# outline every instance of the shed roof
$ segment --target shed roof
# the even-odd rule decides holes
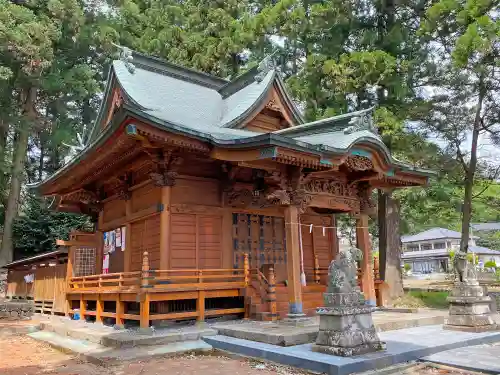
[[[29,257],[23,258],[9,263],[4,266],[6,268],[10,268],[21,265],[28,265],[32,263],[34,263],[47,259],[53,258],[59,255],[66,254],[68,253],[68,249],[64,247],[62,247],[54,251],[48,252],[47,252]]]

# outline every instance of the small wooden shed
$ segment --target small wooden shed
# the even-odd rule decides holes
[[[64,314],[65,310],[66,275],[67,271],[68,253],[67,246],[59,246],[57,250],[29,257],[11,262],[4,267],[8,269],[6,297],[12,299],[24,299],[33,300],[35,305],[35,312],[50,314]]]

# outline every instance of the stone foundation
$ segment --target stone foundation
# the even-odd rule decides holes
[[[0,319],[19,320],[30,320],[34,312],[34,306],[32,301],[0,301]]]
[[[332,299],[339,299],[348,300],[352,297],[351,305],[335,307],[322,307],[317,309],[317,313],[320,317],[320,324],[318,336],[315,343],[312,347],[313,351],[334,355],[343,356],[352,356],[364,354],[385,349],[385,344],[380,341],[371,315],[375,308],[365,305],[361,305],[364,301],[359,292],[355,291],[354,293],[338,293],[334,295],[325,292],[325,301]]]
[[[487,295],[485,287],[480,286],[477,280],[469,280],[464,282],[455,282],[454,286],[448,298],[450,303],[449,316],[444,325],[444,329],[457,330],[471,332],[479,332],[495,330],[498,328],[493,320],[490,307],[492,302],[491,297]]]

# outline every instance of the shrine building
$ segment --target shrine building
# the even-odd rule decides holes
[[[375,206],[371,199],[373,189],[390,189],[425,185],[432,173],[395,160],[377,133],[372,108],[307,123],[291,98],[283,80],[268,59],[231,81],[185,68],[134,52],[132,58],[113,61],[101,108],[86,146],[60,170],[33,187],[43,196],[53,197],[56,210],[89,214],[96,224],[96,232],[81,242],[76,234],[68,241],[58,243],[68,247],[64,312],[96,320],[114,319],[117,325],[136,320],[141,327],[148,327],[155,321],[205,318],[230,314],[264,320],[311,315],[322,305],[329,264],[339,250],[335,215],[346,212],[356,218],[357,247],[365,254],[360,265],[360,283],[367,302],[375,305],[375,286],[368,225]]]

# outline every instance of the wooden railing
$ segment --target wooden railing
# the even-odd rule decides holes
[[[257,287],[261,300],[261,304],[267,307],[271,315],[271,320],[273,321],[277,320],[276,286],[275,275],[274,269],[271,266],[268,270],[267,278],[259,269],[253,269],[250,271],[251,279],[256,281]]]
[[[217,289],[225,289],[242,288],[246,285],[248,270],[242,269],[187,269],[165,270],[153,270],[149,269],[149,263],[147,251],[143,256],[143,262],[142,271],[114,273],[69,278],[69,292],[76,292],[108,293],[119,292],[153,292],[160,291],[164,292],[173,291],[183,291],[208,289],[212,290]]]
[[[102,321],[103,317],[115,318],[116,324],[121,325],[124,320],[139,320],[141,328],[148,327],[150,321],[155,320],[194,318],[204,320],[206,316],[213,316],[229,314],[239,314],[244,312],[244,308],[235,306],[222,308],[212,307],[205,312],[205,299],[228,296],[232,297],[239,296],[239,291],[249,284],[250,272],[247,261],[242,269],[198,269],[154,270],[150,269],[148,253],[144,252],[141,271],[116,273],[75,277],[70,277],[68,283],[68,293],[79,296],[79,309],[80,316],[95,316],[98,322]],[[173,302],[177,300],[187,300],[196,301],[196,307],[171,311],[166,313],[156,312],[150,313],[151,302]],[[140,309],[139,314],[126,312],[126,302],[140,302]],[[104,310],[104,301],[115,301],[116,305],[114,312]],[[89,311],[86,303],[90,301],[96,301],[96,311]],[[76,313],[70,303],[76,298],[69,297],[67,313]],[[214,306],[209,303],[207,306]]]

